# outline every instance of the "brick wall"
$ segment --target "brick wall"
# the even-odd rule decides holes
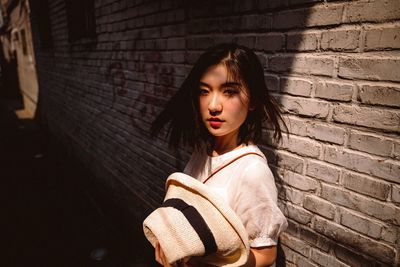
[[[394,266],[400,264],[400,51],[400,4],[399,0],[341,1],[295,0],[273,1],[130,1],[95,0],[96,37],[69,42],[66,8],[63,0],[53,0],[49,5],[53,47],[42,49],[37,33],[35,40],[37,67],[40,85],[39,116],[42,124],[59,137],[96,175],[93,186],[100,188],[109,198],[101,197],[120,206],[118,210],[140,221],[162,201],[164,181],[170,172],[182,169],[189,155],[185,150],[170,151],[162,139],[152,140],[147,135],[149,124],[165,102],[176,90],[201,52],[213,43],[234,41],[255,49],[265,68],[266,82],[284,108],[290,136],[280,144],[271,144],[267,137],[261,145],[275,173],[280,195],[280,206],[289,220],[289,229],[281,236],[280,266]],[[33,31],[37,31],[35,12],[31,12]]]

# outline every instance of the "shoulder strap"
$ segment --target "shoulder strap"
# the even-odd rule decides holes
[[[228,162],[221,166],[209,175],[203,182],[204,185],[212,176],[213,176],[224,168],[226,167],[237,160],[245,156],[250,155],[256,155],[260,157],[262,157],[259,153],[253,152],[248,152],[243,154],[242,154],[235,158],[234,158]]]

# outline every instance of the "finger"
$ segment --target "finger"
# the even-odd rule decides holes
[[[159,255],[164,266],[165,267],[171,267],[171,266],[167,260],[163,250],[160,245],[159,247]]]
[[[163,263],[164,267],[172,267],[175,265],[171,265],[167,259],[167,257],[165,255],[164,251],[160,245],[160,257]]]
[[[160,254],[160,246],[158,242],[157,242],[155,246],[155,259],[159,264],[163,265],[163,264]]]

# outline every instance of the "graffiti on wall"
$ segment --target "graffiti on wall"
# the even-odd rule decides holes
[[[111,107],[113,107],[116,100],[117,100],[117,96],[125,96],[127,93],[126,85],[127,81],[125,74],[124,64],[126,63],[126,60],[122,60],[119,58],[123,58],[119,53],[121,47],[120,42],[115,42],[112,46],[112,53],[110,62],[107,67],[106,72],[106,82],[111,85],[112,90],[112,94]]]
[[[125,76],[123,67],[121,62],[114,62],[110,64],[109,63],[108,69],[108,73],[107,73],[110,78],[110,82],[112,86],[113,94],[112,103],[114,104],[116,100],[116,96],[123,96],[127,94],[126,85],[126,78]]]
[[[153,52],[148,57],[148,61],[151,63],[141,62],[136,62],[135,69],[138,73],[142,73],[144,85],[142,90],[138,91],[138,95],[134,98],[130,107],[130,111],[129,115],[131,120],[132,126],[143,133],[147,133],[151,122],[157,115],[157,107],[161,107],[165,104],[166,99],[170,97],[173,92],[172,88],[174,84],[175,80],[174,76],[175,70],[173,66],[161,65],[158,63],[163,60],[160,52]]]
[[[118,110],[129,116],[130,124],[137,130],[144,134],[148,133],[151,122],[158,113],[158,107],[162,107],[166,101],[174,92],[173,88],[175,81],[175,70],[173,66],[159,63],[163,61],[163,56],[161,52],[157,51],[139,55],[138,56],[135,47],[131,50],[130,58],[136,58],[134,63],[132,69],[127,69],[127,60],[120,51],[120,42],[115,42],[112,47],[113,50],[110,61],[106,69],[106,83],[111,86],[112,94],[111,102],[108,108],[117,109],[115,103],[119,102],[122,98],[129,99],[129,105],[124,102],[118,106]],[[140,86],[128,88],[130,81]],[[120,110],[122,106],[126,110]],[[127,77],[129,75],[129,82]]]

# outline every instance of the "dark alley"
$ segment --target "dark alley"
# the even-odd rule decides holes
[[[17,266],[146,266],[151,264],[145,262],[141,250],[134,245],[135,238],[123,232],[116,222],[106,218],[88,194],[88,183],[90,174],[85,171],[63,147],[56,143],[53,138],[44,135],[32,119],[18,119],[15,115],[13,110],[9,109],[3,104],[0,108],[0,148],[1,176],[2,182],[1,189],[2,202],[4,206],[3,223],[3,250],[0,265],[9,267]]]

